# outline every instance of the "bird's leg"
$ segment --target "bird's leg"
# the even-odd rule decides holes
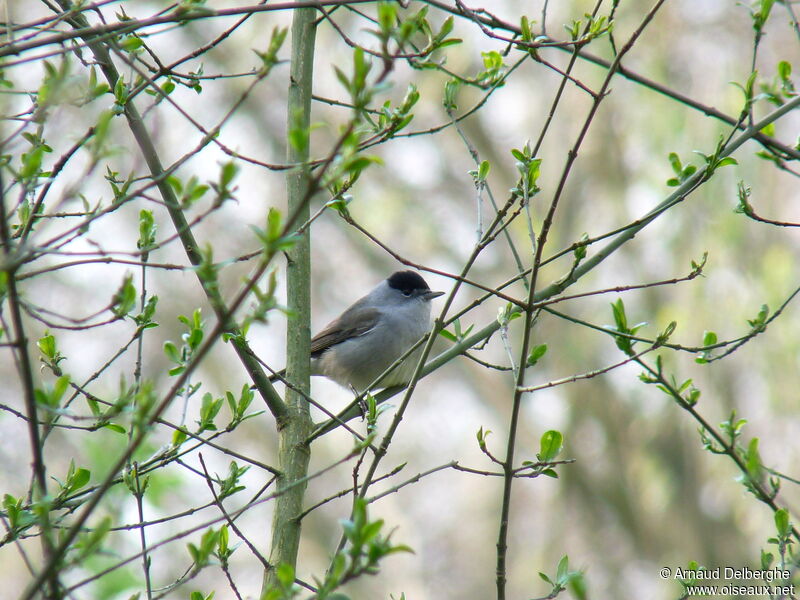
[[[362,421],[366,418],[368,408],[367,405],[365,396],[360,395],[352,384],[349,387],[354,395],[358,398],[358,404]]]

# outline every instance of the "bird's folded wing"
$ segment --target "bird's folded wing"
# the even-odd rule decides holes
[[[378,321],[379,311],[374,308],[353,308],[331,323],[311,340],[311,356],[316,358],[333,346],[349,339],[361,336],[372,330]]]

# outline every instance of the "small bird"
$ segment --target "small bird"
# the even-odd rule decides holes
[[[394,273],[343,312],[311,340],[311,374],[326,377],[345,387],[361,392],[367,390],[372,382],[430,330],[431,300],[440,296],[445,292],[433,291],[419,274],[409,270]],[[410,380],[422,351],[421,346],[374,387],[383,388],[404,384]]]

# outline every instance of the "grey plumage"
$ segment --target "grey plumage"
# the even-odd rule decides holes
[[[371,383],[426,333],[430,328],[431,300],[444,293],[431,291],[424,279],[414,271],[400,271],[393,274],[356,302],[315,336],[311,341],[312,374],[324,376],[346,387],[354,387],[358,392],[366,390]],[[410,379],[422,350],[421,346],[374,387],[383,388],[406,383]]]

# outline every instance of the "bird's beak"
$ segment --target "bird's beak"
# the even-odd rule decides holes
[[[427,301],[429,301],[440,296],[444,295],[445,292],[439,291],[429,291],[422,294],[422,298]]]

